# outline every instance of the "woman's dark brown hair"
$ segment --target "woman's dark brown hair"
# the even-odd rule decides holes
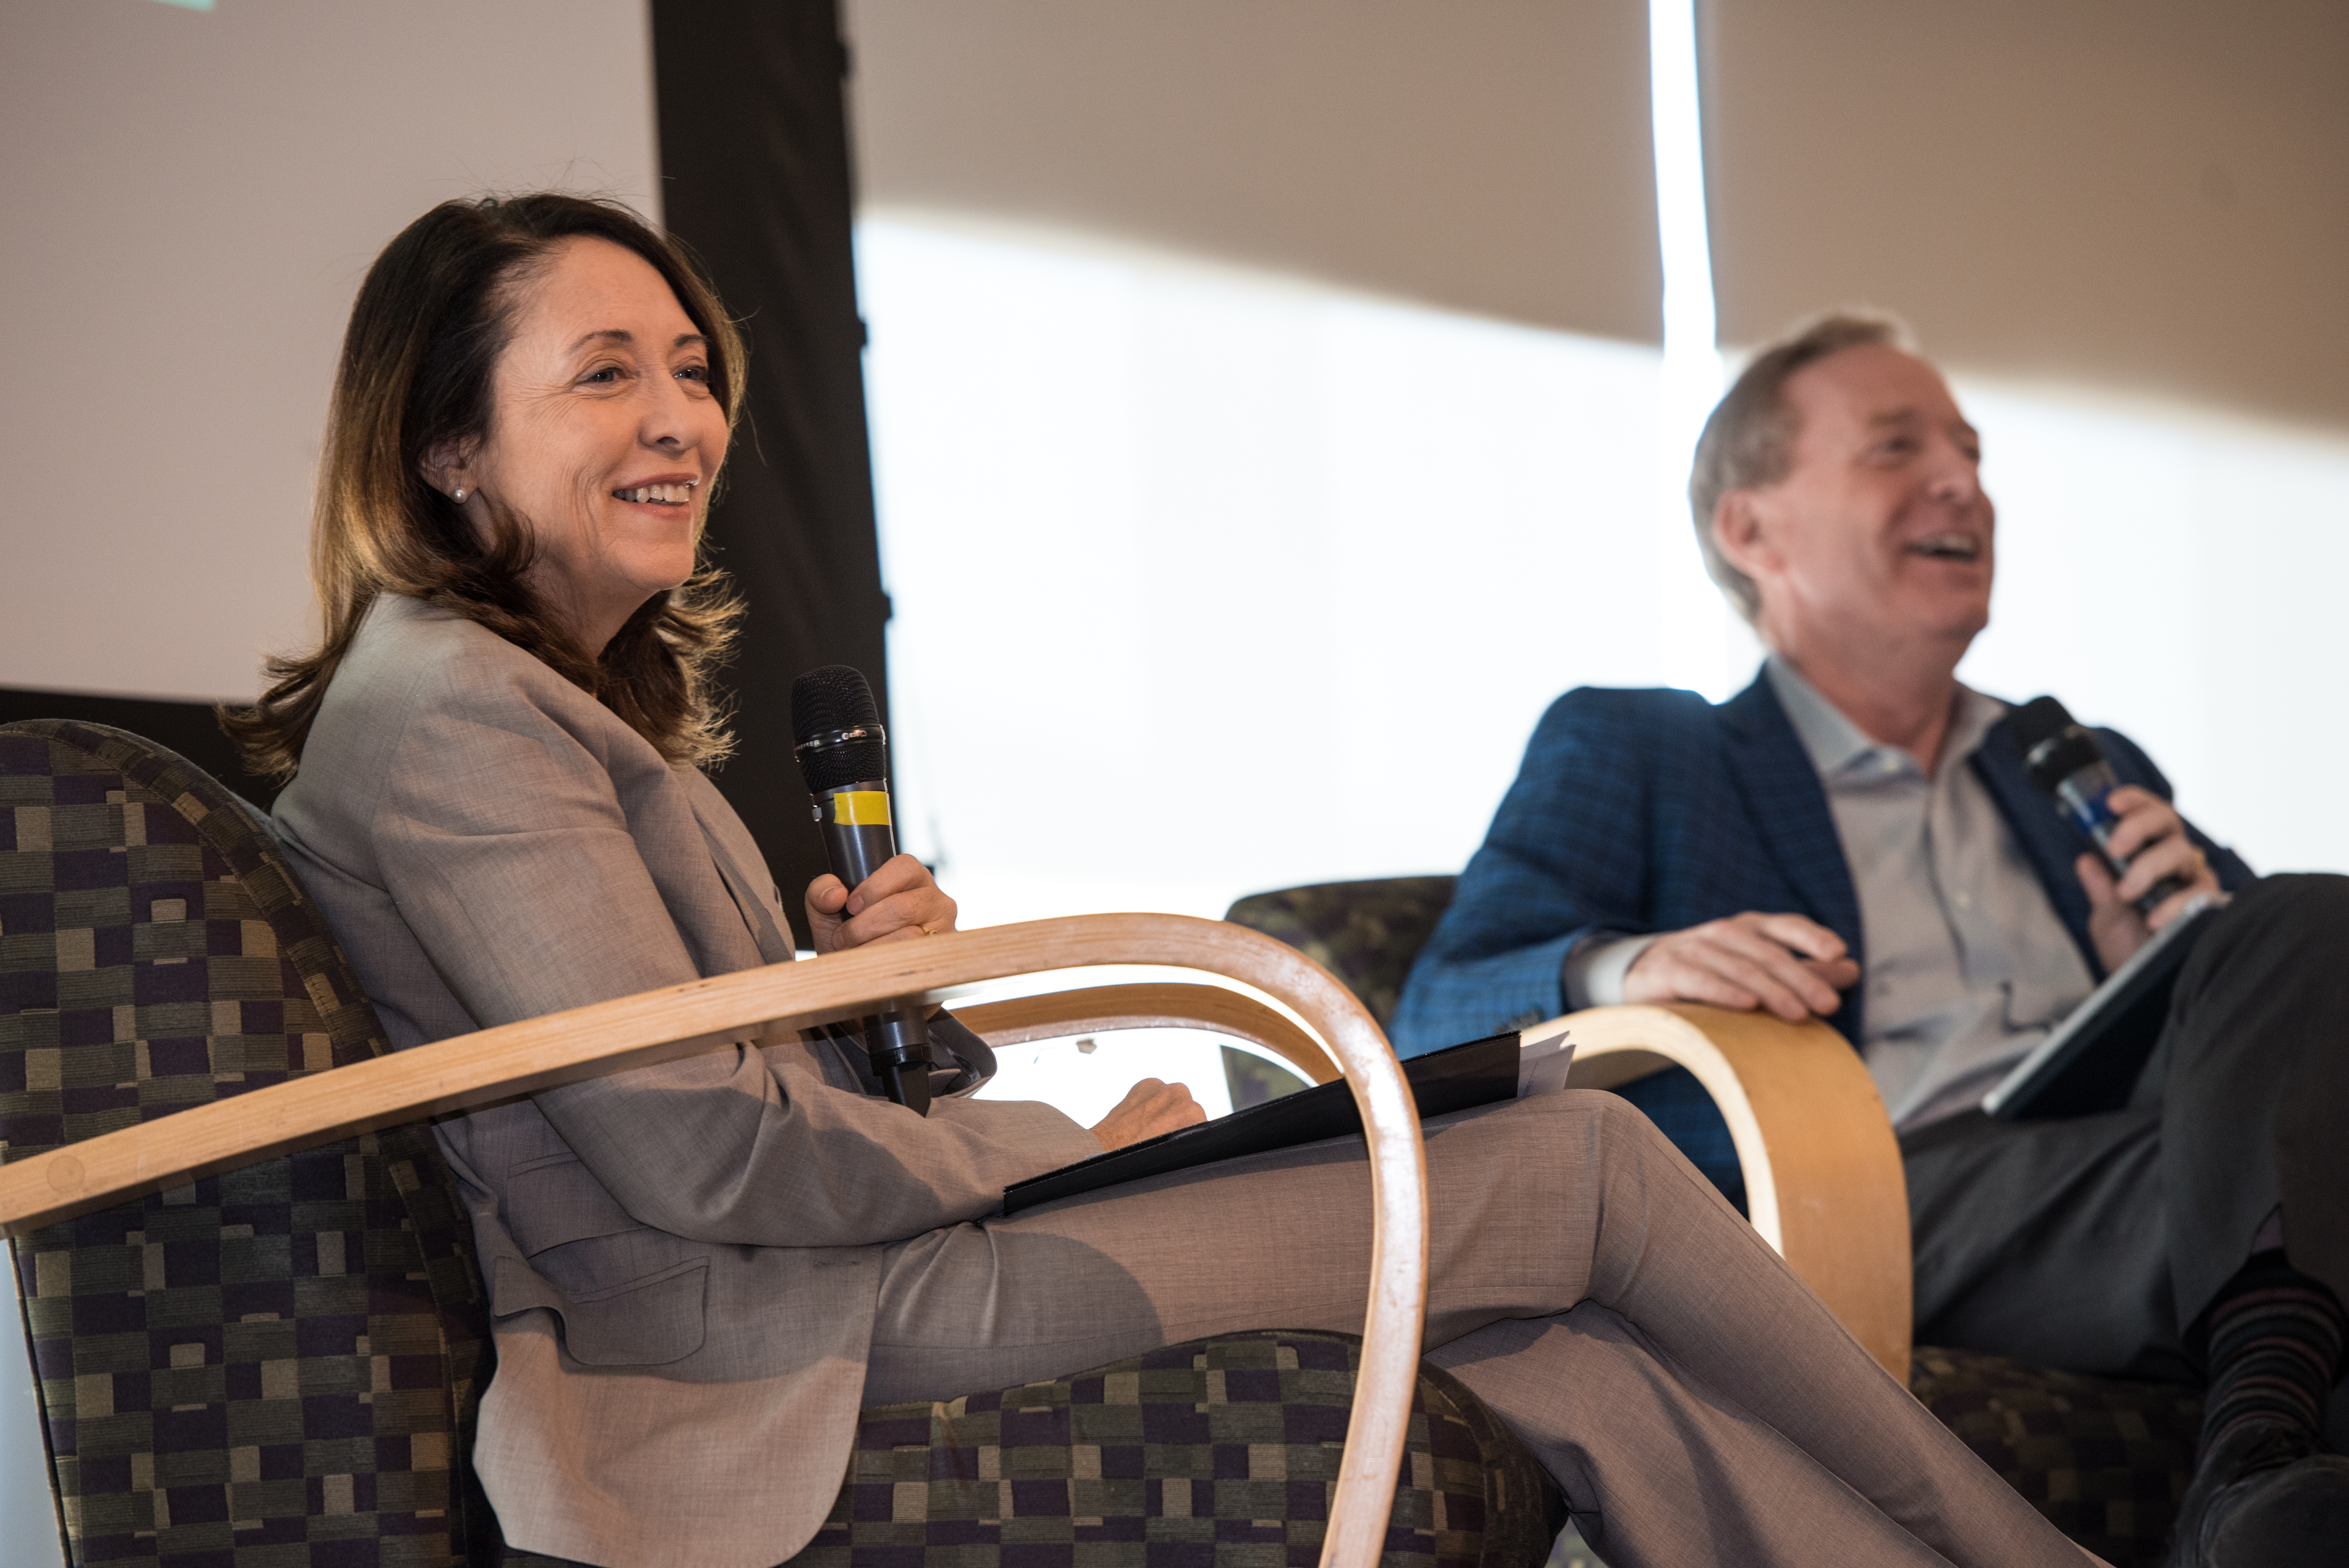
[[[680,248],[618,203],[558,192],[444,202],[411,223],[379,254],[361,285],[344,341],[330,404],[316,502],[311,565],[325,626],[315,651],[267,660],[269,687],[253,709],[222,709],[221,720],[255,771],[282,778],[295,772],[320,702],[368,609],[382,593],[408,594],[472,620],[531,653],[603,702],[672,761],[710,762],[731,746],[713,710],[707,682],[729,645],[740,607],[721,575],[702,562],[691,581],[646,602],[596,656],[576,645],[523,581],[533,551],[525,521],[496,510],[481,530],[425,478],[427,454],[444,444],[471,448],[489,433],[495,364],[510,339],[517,290],[564,241],[588,236],[626,247],[658,270],[707,343],[711,392],[732,425],[743,380],[743,345],[730,318]]]

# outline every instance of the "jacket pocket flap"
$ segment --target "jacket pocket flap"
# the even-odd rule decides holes
[[[560,1322],[564,1348],[574,1360],[589,1367],[653,1366],[678,1360],[698,1349],[704,1341],[708,1259],[698,1257],[622,1284],[574,1295],[565,1293],[511,1255],[497,1258],[492,1291],[492,1312],[499,1319],[538,1307],[552,1311]]]
[[[501,1208],[511,1235],[527,1257],[577,1241],[646,1228],[616,1201],[583,1163],[573,1158],[537,1161],[508,1173]]]

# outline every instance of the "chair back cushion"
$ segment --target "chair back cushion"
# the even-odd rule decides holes
[[[355,1563],[417,1568],[464,1561],[469,1535],[494,1552],[486,1507],[463,1480],[476,1392],[490,1370],[487,1306],[454,1183],[426,1127],[403,1127],[272,1159],[47,1227],[12,1243],[51,1460],[51,1475],[75,1563],[136,1558],[275,1567]],[[57,719],[0,726],[0,1157],[8,1161],[385,1052],[383,1033],[319,912],[277,852],[258,813],[185,759],[122,731]]]
[[[1247,896],[1233,903],[1225,919],[1267,934],[1307,954],[1349,987],[1383,1029],[1389,1024],[1409,970],[1452,899],[1457,878],[1446,875],[1371,880],[1306,886]]]

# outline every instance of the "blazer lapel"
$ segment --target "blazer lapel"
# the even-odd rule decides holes
[[[1731,701],[1715,708],[1732,771],[1762,841],[1810,915],[1843,937],[1853,959],[1865,968],[1864,937],[1855,887],[1826,796],[1812,760],[1764,674]],[[1856,1042],[1860,1037],[1862,988],[1854,987],[1831,1022]]]
[[[779,905],[761,893],[752,869],[762,874],[766,868],[749,835],[716,788],[697,773],[701,787],[688,789],[688,797],[708,851],[762,958],[769,964],[792,961],[795,946],[788,929],[778,917]]]
[[[2088,931],[2089,903],[2073,867],[2075,860],[2086,847],[2064,822],[2045,796],[2031,784],[2009,719],[2002,719],[1989,730],[1969,763],[1986,788],[2055,910],[2079,948],[2092,975],[2101,982],[2106,973]]]

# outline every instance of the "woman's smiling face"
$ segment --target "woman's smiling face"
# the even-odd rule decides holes
[[[523,521],[536,548],[529,579],[550,612],[595,655],[647,599],[681,584],[691,573],[711,482],[724,459],[728,438],[727,416],[711,391],[708,344],[657,270],[635,253],[605,240],[575,237],[558,245],[514,286],[509,341],[495,366],[489,433],[469,458],[432,471],[443,490],[465,490],[464,511],[479,521],[495,506]]]

